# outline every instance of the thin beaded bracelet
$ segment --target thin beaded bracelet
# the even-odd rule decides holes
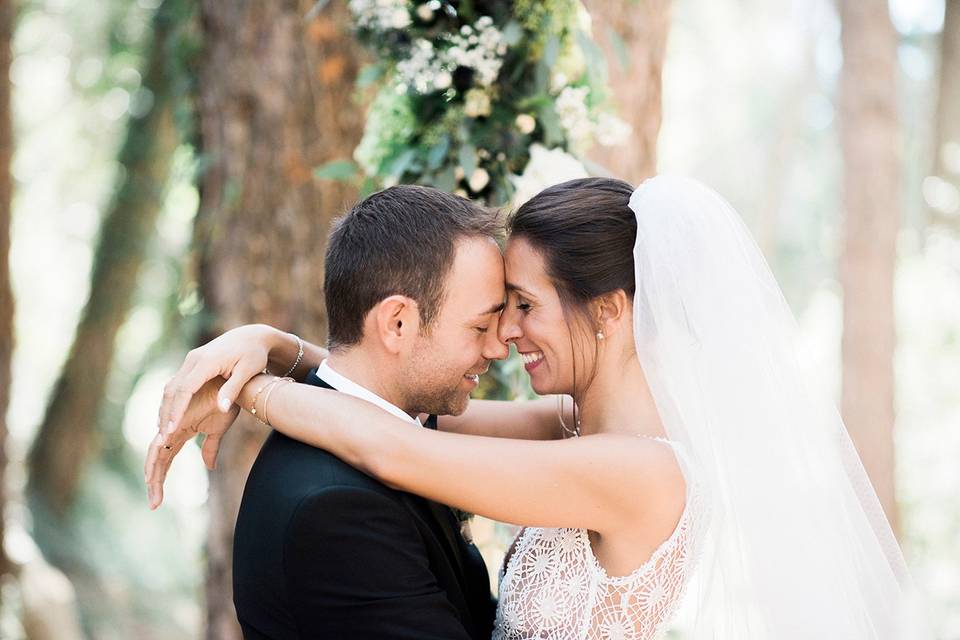
[[[304,347],[303,342],[299,336],[291,333],[297,342],[298,346],[298,354],[292,367],[280,377],[286,377],[293,373],[302,360],[304,353]],[[268,367],[264,367],[261,373],[269,375]]]
[[[288,371],[281,376],[281,378],[285,378],[291,375],[299,365],[301,363],[304,353],[304,347],[303,342],[299,336],[295,334],[290,334],[296,339],[298,346],[298,354],[296,359],[294,363]]]
[[[276,377],[271,380],[266,382],[259,387],[256,392],[252,400],[251,405],[250,411],[253,416],[257,418],[257,411],[256,406],[257,400],[264,389],[276,380],[278,379]],[[262,420],[259,421],[263,422]]]
[[[262,415],[263,413],[263,423],[272,428],[272,425],[269,418],[267,409],[270,397],[273,391],[284,383],[295,382],[294,378],[286,377],[282,377],[280,378],[276,378],[271,384],[264,397]]]

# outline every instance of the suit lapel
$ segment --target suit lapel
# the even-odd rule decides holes
[[[398,495],[411,513],[427,527],[438,546],[442,550],[448,564],[453,573],[450,577],[458,588],[454,590],[447,586],[448,595],[465,617],[465,621],[472,625],[472,617],[464,595],[465,575],[464,561],[460,547],[458,525],[455,515],[449,507],[406,492],[399,491]],[[314,367],[307,375],[304,383],[333,390],[337,390],[318,376]],[[424,424],[425,428],[437,429],[437,416],[431,415]]]

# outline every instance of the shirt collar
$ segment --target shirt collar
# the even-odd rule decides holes
[[[332,369],[325,358],[317,369],[317,376],[335,388],[336,390],[361,399],[376,405],[397,417],[422,427],[419,417],[414,418],[398,407],[366,388],[356,383]]]

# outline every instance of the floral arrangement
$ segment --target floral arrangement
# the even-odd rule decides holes
[[[335,161],[317,169],[317,177],[347,179],[365,175],[365,192],[398,183],[426,184],[493,205],[517,204],[515,195],[526,198],[554,181],[558,167],[564,178],[587,174],[577,158],[593,143],[613,145],[629,136],[629,127],[613,115],[606,91],[606,73],[602,55],[590,37],[590,17],[579,0],[518,0],[514,2],[490,0],[348,0],[358,39],[374,51],[378,60],[362,70],[358,85],[376,88],[362,141],[354,153],[355,162]]]

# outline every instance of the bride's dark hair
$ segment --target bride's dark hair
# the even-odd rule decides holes
[[[582,386],[578,388],[576,372],[576,351],[574,355],[574,399],[580,399],[596,375],[596,356],[599,351],[592,320],[589,316],[589,303],[598,297],[622,288],[631,300],[635,292],[633,251],[637,230],[636,218],[628,203],[635,188],[622,180],[607,178],[587,178],[568,181],[545,189],[519,207],[508,220],[507,227],[511,238],[523,238],[542,256],[549,276],[558,293],[571,334],[571,342],[577,334],[581,354],[586,342],[592,339],[594,351],[594,370]]]

